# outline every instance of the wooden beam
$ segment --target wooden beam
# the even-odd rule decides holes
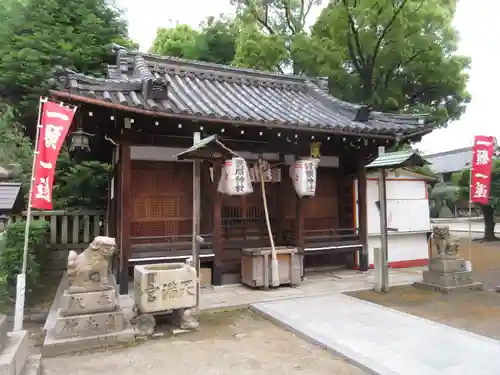
[[[367,175],[365,166],[366,162],[364,153],[360,153],[358,157],[357,174],[357,193],[358,215],[358,230],[363,247],[359,254],[359,267],[361,271],[368,271],[368,225],[367,202]]]
[[[131,176],[131,166],[130,143],[126,140],[122,140],[120,147],[120,159],[119,157],[121,182],[120,184],[121,212],[120,220],[121,224],[120,243],[121,248],[120,249],[120,277],[119,284],[120,294],[128,294],[128,289],[129,278],[128,269],[128,259],[130,258],[131,248],[130,236],[131,230],[131,198],[130,194]]]

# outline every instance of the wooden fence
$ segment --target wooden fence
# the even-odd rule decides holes
[[[32,211],[32,220],[44,220],[50,223],[50,228],[48,238],[48,245],[53,251],[53,269],[56,270],[64,268],[64,263],[67,258],[68,250],[77,250],[86,248],[93,238],[105,233],[105,211],[72,211],[54,210],[52,211]],[[21,220],[26,220],[27,213],[25,211],[20,215],[10,217],[0,216],[0,233],[11,223]]]

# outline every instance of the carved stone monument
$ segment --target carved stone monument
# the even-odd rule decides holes
[[[8,323],[5,315],[0,314],[0,374],[17,375],[35,375],[40,373],[40,355],[29,355],[29,344],[27,331],[8,332]]]
[[[459,257],[458,251],[459,249],[459,242],[458,238],[451,236],[448,226],[434,226],[432,235],[436,250],[432,255],[429,261],[428,270],[423,272],[423,281],[414,283],[414,286],[435,290],[446,293],[456,290],[483,290],[483,284],[473,280],[471,271],[467,269],[465,260]]]
[[[106,345],[106,339],[121,341],[118,333],[131,329],[130,324],[119,305],[118,296],[113,276],[109,274],[109,261],[116,248],[115,238],[99,236],[95,238],[88,248],[79,254],[73,251],[69,251],[67,270],[66,274],[62,281],[46,324],[47,333],[46,342],[48,338],[54,341],[68,339],[84,341],[88,344],[78,345],[78,349]],[[130,335],[125,335],[126,340],[130,339]]]
[[[173,312],[174,314],[176,323],[184,330],[193,330],[197,329],[199,325],[194,307],[196,306],[197,292],[196,294],[197,280],[196,269],[188,262],[187,264],[181,263],[171,263],[151,265],[139,265],[134,267],[134,299],[138,314],[163,314]]]

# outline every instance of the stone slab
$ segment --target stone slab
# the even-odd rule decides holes
[[[257,303],[251,307],[283,327],[319,345],[327,350],[338,353],[370,373],[387,375],[498,375],[500,367],[500,342],[489,338],[434,322],[341,294],[332,294],[327,295],[290,299],[272,302]]]
[[[8,333],[6,342],[4,347],[0,353],[0,375],[20,375],[28,357],[29,353],[29,348],[28,335],[27,331],[17,331]]]
[[[120,331],[124,329],[126,320],[122,311],[118,307],[115,311],[109,312],[95,313],[70,316],[62,316],[59,311],[59,315],[52,330],[54,337],[59,338],[81,337],[112,333]]]
[[[4,346],[5,342],[7,338],[7,334],[9,330],[9,325],[7,320],[7,316],[3,314],[0,314],[0,351]]]
[[[60,313],[64,316],[70,316],[100,312],[115,311],[117,304],[117,298],[115,290],[105,290],[107,291],[75,293],[69,293],[65,290],[60,298]]]
[[[135,332],[130,323],[126,320],[125,324],[125,328],[119,332],[104,334],[91,336],[68,338],[57,338],[49,331],[46,335],[41,350],[43,357],[53,357],[66,354],[79,353],[83,351],[94,350],[105,348],[110,348],[128,346],[134,345],[135,341]]]
[[[453,259],[435,258],[431,258],[429,264],[429,271],[433,271],[437,272],[446,273],[462,272],[466,271],[465,264],[465,260],[459,258]]]
[[[422,274],[423,282],[431,284],[434,284],[448,287],[457,286],[469,285],[474,283],[472,276],[472,272],[468,271],[449,273],[438,272],[432,271],[424,271]]]
[[[21,373],[21,375],[40,375],[42,372],[41,357],[40,353],[36,355],[30,355],[27,360]]]
[[[413,285],[418,288],[424,289],[431,290],[443,293],[448,293],[462,291],[480,291],[484,290],[484,285],[480,282],[475,282],[468,284],[464,285],[452,286],[444,286],[436,284],[428,283],[421,281],[413,283]]]

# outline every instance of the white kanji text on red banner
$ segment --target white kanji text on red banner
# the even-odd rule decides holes
[[[36,159],[33,176],[32,203],[31,207],[36,209],[47,210],[52,209],[52,192],[56,163],[60,151],[70,127],[75,113],[73,109],[66,107],[54,102],[48,101],[42,104],[38,144],[35,157]]]

